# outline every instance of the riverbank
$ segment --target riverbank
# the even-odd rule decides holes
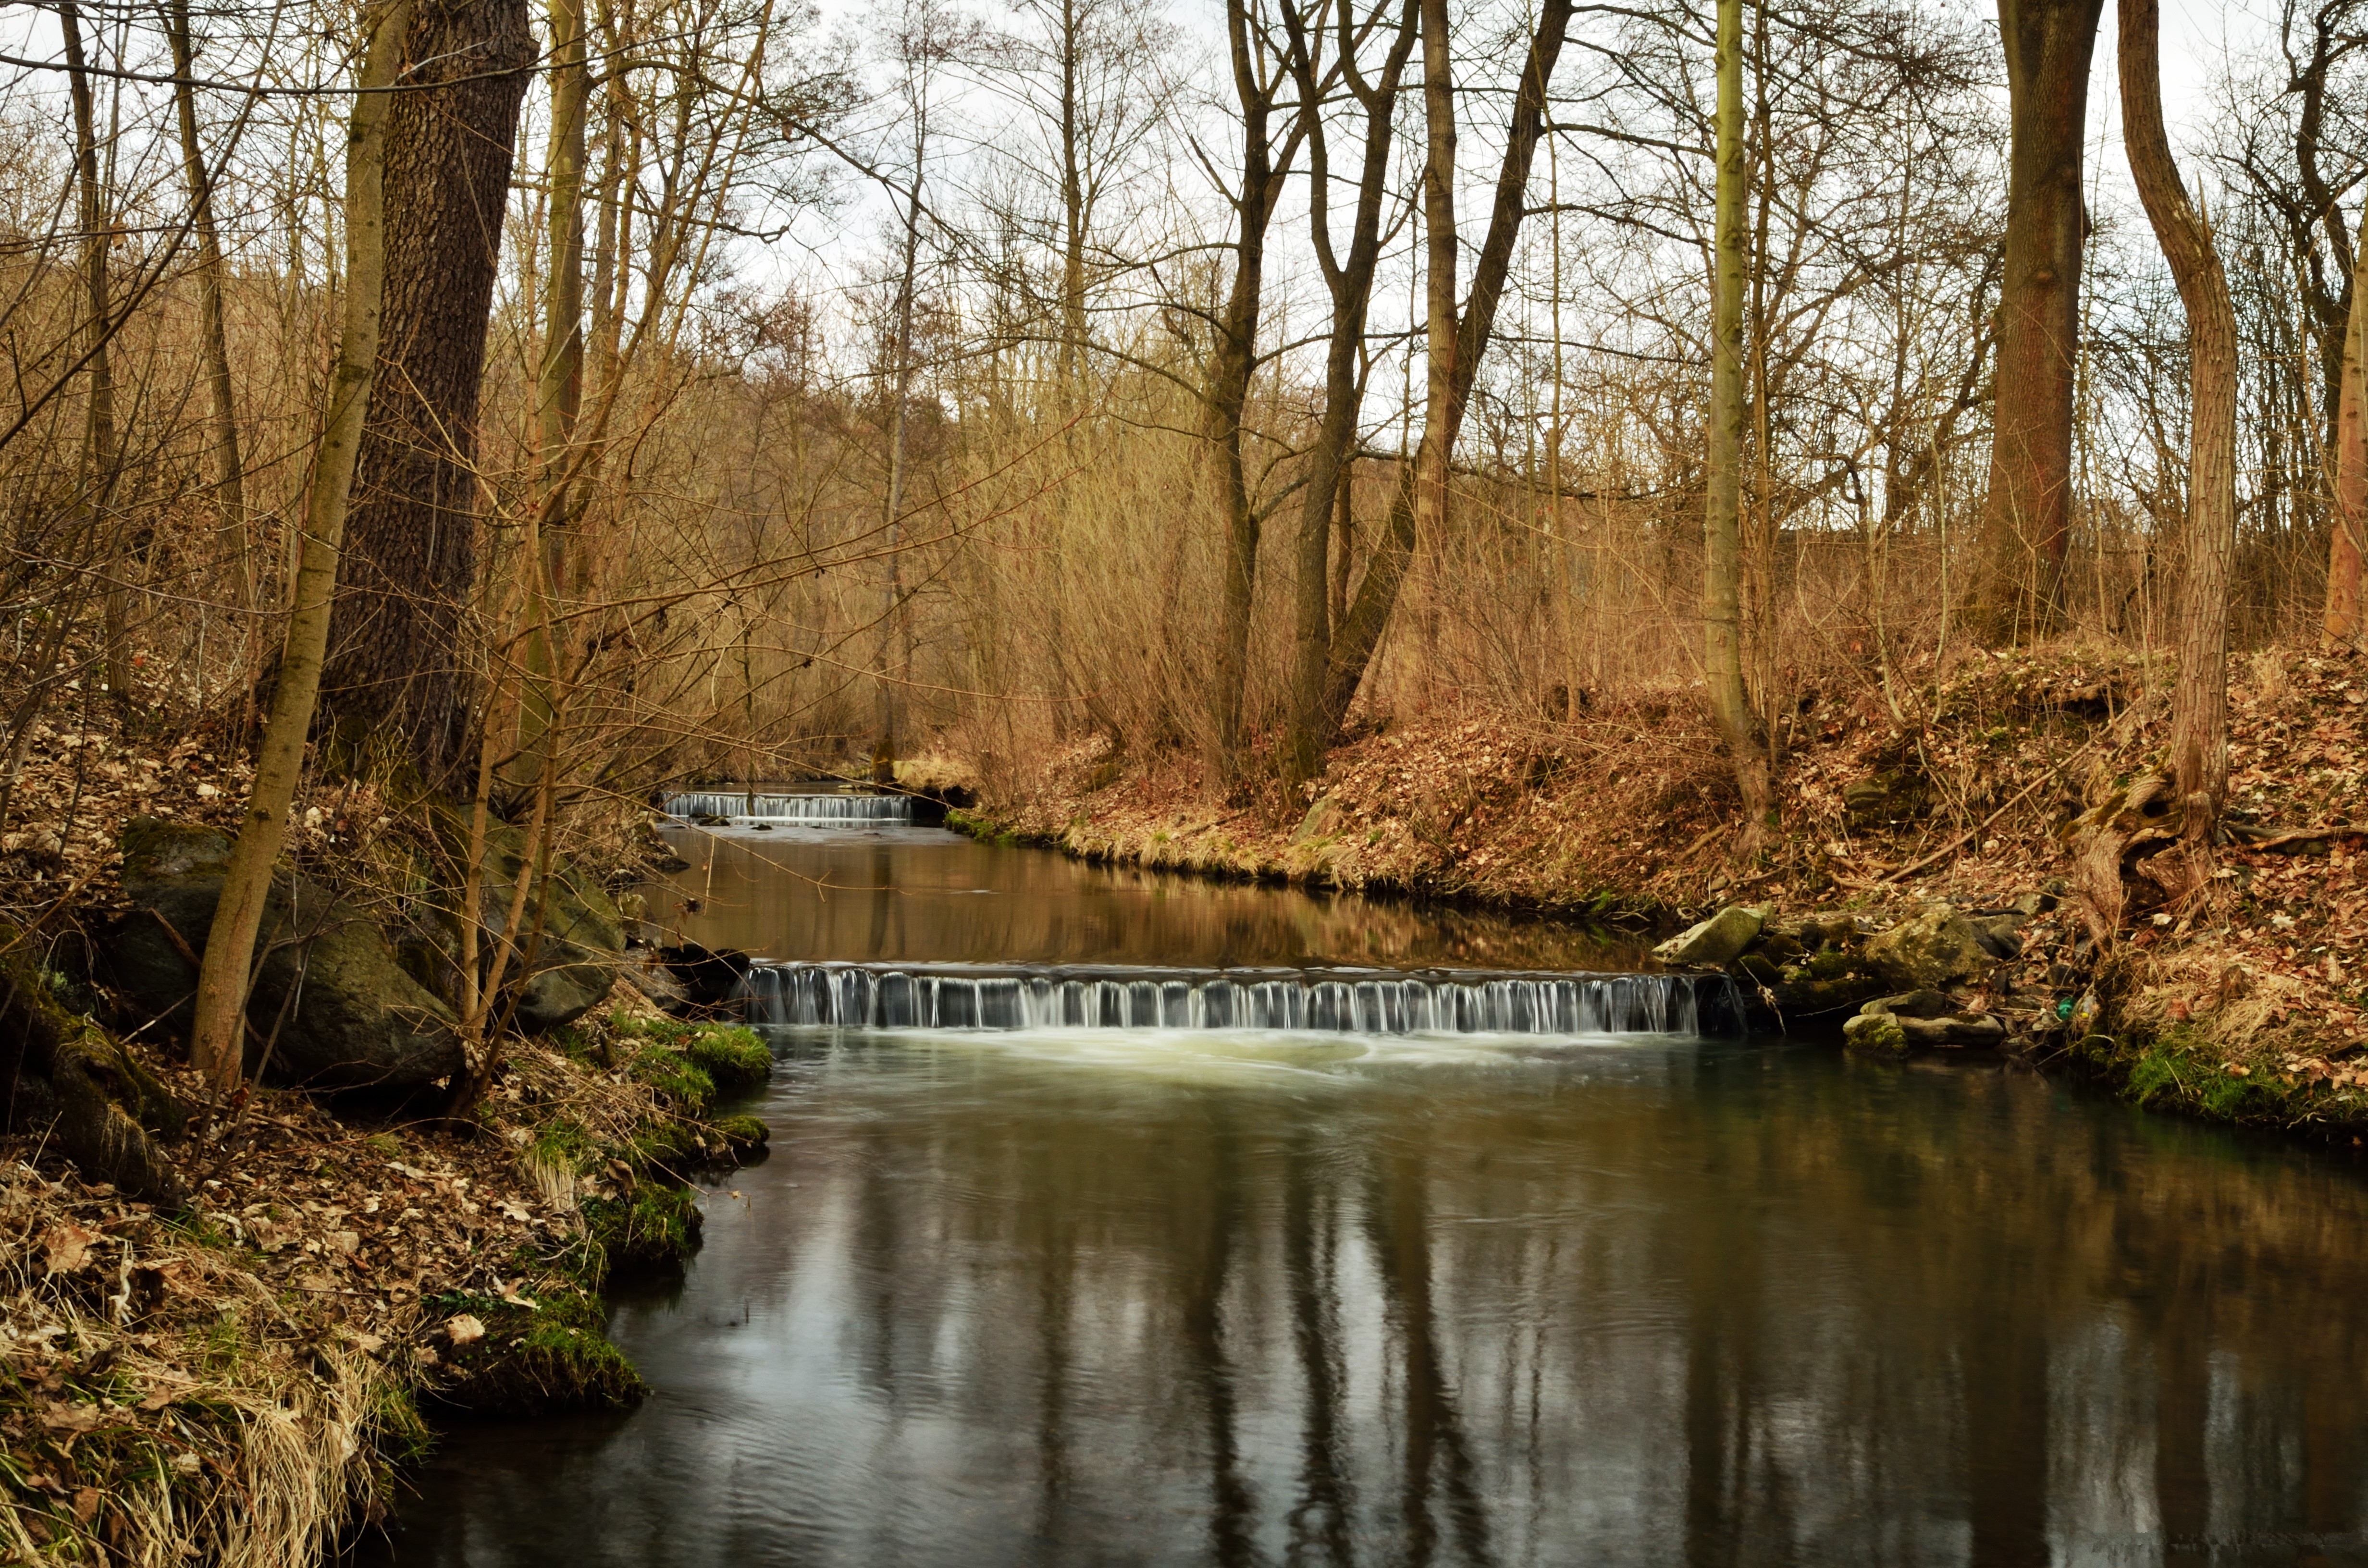
[[[1338,749],[1303,798],[1212,800],[1196,757],[1111,753],[1097,739],[982,799],[957,824],[1099,860],[1672,928],[1736,903],[1844,914],[1874,931],[1935,904],[1998,912],[2070,890],[2084,823],[2157,759],[2168,740],[2171,666],[2131,651],[2066,643],[2001,656],[1969,649],[1938,670],[1929,659],[1884,682],[1870,673],[1807,693],[1783,723],[1778,826],[1759,856],[1738,863],[1734,788],[1698,694],[1684,690],[1583,701],[1566,722],[1472,712],[1379,728]],[[2368,746],[2368,659],[2274,649],[2230,659],[2230,831],[2211,892],[2174,911],[2140,874],[2116,927],[2094,941],[2076,903],[2024,927],[2006,983],[2059,1024],[2025,1048],[2036,1063],[2100,1076],[2146,1105],[2234,1122],[2348,1139],[2368,1133],[2368,1062],[2361,1059],[2367,898],[2357,853],[2368,838],[2359,791]]]
[[[540,1002],[591,971],[600,977],[564,1026],[505,1035],[488,1093],[457,1121],[428,1090],[299,1091],[253,1083],[225,1099],[187,1064],[170,1018],[138,994],[157,974],[154,933],[203,942],[204,922],[170,917],[205,886],[203,857],[222,850],[246,787],[245,767],[196,736],[142,738],[101,717],[34,733],[11,782],[27,828],[0,842],[0,1066],[7,1092],[0,1138],[0,1561],[42,1563],[314,1562],[356,1522],[380,1517],[394,1469],[419,1452],[437,1411],[527,1414],[633,1403],[641,1378],[607,1340],[602,1290],[613,1275],[677,1271],[697,1244],[700,1218],[687,1178],[734,1163],[764,1143],[762,1125],[722,1113],[769,1074],[770,1055],[746,1030],[669,1019],[611,969],[552,968]],[[284,1064],[336,975],[324,955],[385,946],[395,917],[369,890],[409,868],[434,824],[360,787],[316,790],[299,802],[290,835],[300,890],[333,890],[344,913],[312,941],[313,967],[270,1028]]]

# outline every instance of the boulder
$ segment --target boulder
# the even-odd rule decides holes
[[[1656,947],[1653,955],[1668,964],[1718,968],[1733,961],[1758,937],[1767,918],[1766,910],[1734,904]]]
[[[1864,1014],[1883,1013],[1907,1018],[1929,1019],[1945,1017],[1958,1010],[1958,1006],[1951,997],[1937,990],[1920,990],[1872,999],[1860,1009]]]
[[[1866,951],[1870,962],[1889,982],[1902,990],[1932,989],[1984,976],[1996,961],[1971,922],[1944,903],[1904,921],[1868,941]]]
[[[1852,1051],[1872,1055],[1893,1056],[1905,1055],[1909,1046],[1900,1020],[1888,1013],[1863,1013],[1848,1020],[1843,1029],[1846,1045]]]
[[[553,855],[548,875],[531,879],[520,919],[519,946],[505,965],[506,984],[526,975],[511,1021],[529,1033],[555,1029],[573,1022],[605,998],[624,966],[625,918],[595,881],[564,857]],[[489,974],[530,846],[525,829],[495,822],[487,831],[479,891],[479,960]],[[449,1001],[459,998],[457,890],[449,889],[416,913],[401,943],[407,969]],[[455,861],[463,859],[469,835],[468,821],[461,812],[438,812],[435,828]]]
[[[372,915],[309,879],[280,873],[268,896],[258,943],[268,951],[250,994],[247,1068],[301,1086],[413,1088],[446,1077],[463,1063],[456,1019],[446,1003],[408,973]],[[108,977],[135,1006],[186,1031],[191,1020],[198,970],[222,888],[232,841],[217,831],[135,817],[124,832],[122,879],[133,911],[118,925],[108,953]]]
[[[1849,784],[1842,792],[1846,824],[1853,830],[1875,830],[1923,815],[1930,806],[1930,791],[1922,779],[1909,771],[1894,769]]]
[[[185,1115],[168,1090],[121,1045],[95,1025],[61,1006],[47,975],[12,952],[20,934],[0,926],[0,1131],[31,1135],[72,1159],[86,1181],[111,1183],[129,1196],[174,1210],[184,1206],[188,1187],[158,1145],[181,1136]]]

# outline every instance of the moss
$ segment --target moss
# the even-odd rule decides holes
[[[2187,1109],[2218,1120],[2249,1124],[2285,1124],[2294,1119],[2293,1102],[2302,1096],[2272,1077],[2231,1074],[2220,1062],[2197,1051],[2198,1041],[2191,1029],[2179,1026],[2138,1051],[2126,1063],[2124,1093],[2140,1106],[2152,1109]]]
[[[666,1096],[676,1108],[688,1114],[698,1115],[711,1104],[716,1093],[714,1082],[682,1051],[664,1046],[648,1046],[635,1053],[628,1067],[632,1076]]]
[[[742,1115],[722,1118],[715,1125],[715,1130],[723,1135],[727,1144],[734,1153],[743,1154],[766,1147],[769,1141],[769,1127],[757,1117]]]
[[[450,1357],[454,1377],[434,1395],[442,1404],[479,1414],[542,1415],[572,1411],[631,1408],[646,1395],[646,1385],[630,1361],[605,1337],[606,1314],[596,1294],[572,1281],[553,1276],[539,1286],[532,1309],[502,1298],[453,1293],[430,1299],[441,1317],[468,1313],[485,1325],[484,1338]]]
[[[588,1131],[578,1122],[561,1116],[537,1126],[525,1157],[531,1163],[576,1172],[586,1170],[597,1148]]]
[[[761,1086],[769,1077],[773,1067],[772,1054],[752,1029],[736,1027],[707,1027],[689,1039],[684,1051],[693,1064],[705,1073],[718,1092],[726,1095],[742,1094]]]
[[[588,1199],[582,1207],[588,1230],[613,1271],[627,1274],[667,1273],[680,1269],[697,1250],[702,1222],[693,1194],[685,1188],[656,1182],[639,1183],[627,1194],[616,1199]]]

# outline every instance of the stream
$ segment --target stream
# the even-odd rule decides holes
[[[1651,974],[1637,947],[1543,922],[1092,867],[841,808],[791,803],[673,837],[690,865],[648,899],[664,934],[757,954],[753,990],[780,1065],[754,1110],[773,1127],[773,1155],[705,1192],[706,1245],[678,1287],[619,1298],[611,1332],[655,1391],[631,1415],[463,1426],[449,1433],[355,1562],[401,1565],[893,1565],[2368,1563],[2368,1193],[2351,1156],[2172,1121],[1997,1062],[1867,1063],[1825,1047],[1739,1036],[1719,989]]]

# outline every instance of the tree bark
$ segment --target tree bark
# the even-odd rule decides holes
[[[444,778],[460,755],[464,713],[458,687],[461,623],[475,572],[475,427],[490,310],[520,106],[536,53],[524,0],[421,0],[411,14],[404,85],[419,89],[396,94],[384,131],[385,270],[381,341],[384,373],[376,380],[364,428],[324,686],[324,703],[337,749],[349,763],[381,744],[431,785]]]
[[[1740,855],[1756,851],[1766,824],[1771,784],[1766,742],[1746,687],[1741,630],[1741,472],[1744,413],[1743,321],[1747,265],[1747,187],[1742,102],[1742,0],[1718,0],[1716,15],[1716,144],[1712,381],[1706,433],[1707,481],[1702,608],[1705,672],[1711,708],[1735,768],[1745,826],[1736,846]]]
[[[1435,346],[1425,426],[1415,465],[1404,471],[1383,530],[1349,608],[1333,633],[1326,676],[1322,734],[1326,744],[1338,735],[1395,604],[1418,536],[1417,488],[1429,461],[1430,499],[1426,508],[1435,528],[1446,518],[1446,473],[1479,364],[1488,344],[1521,222],[1527,214],[1527,185],[1544,122],[1546,92],[1574,11],[1574,0],[1544,0],[1530,40],[1508,125],[1490,219],[1460,320],[1455,315],[1452,290],[1430,290],[1432,343],[1440,343],[1446,324],[1451,372],[1440,381]],[[1426,107],[1429,109],[1430,35],[1429,0],[1425,12]],[[1436,232],[1430,238],[1434,257],[1440,253]],[[1448,252],[1453,251],[1451,205]],[[1443,302],[1449,321],[1438,320]]]
[[[2102,0],[2000,0],[2000,25],[2008,70],[2010,136],[2009,202],[1998,313],[1998,363],[1993,442],[1972,615],[1978,633],[2000,643],[2043,635],[2058,623],[2069,531],[2072,438],[2078,331],[2078,291],[2086,223],[2081,178],[2088,82]]]
[[[2363,210],[2361,237],[2354,246],[2354,270],[2340,377],[2335,446],[2337,506],[2332,523],[2322,630],[2328,642],[2358,646],[2362,640],[2362,584],[2363,554],[2368,554],[2368,210]]]
[[[525,574],[525,664],[517,751],[507,779],[515,788],[532,787],[542,778],[544,751],[554,719],[553,681],[564,653],[554,645],[552,598],[575,596],[572,495],[573,440],[581,403],[584,354],[583,209],[589,85],[583,0],[552,0],[549,8],[552,117],[548,139],[543,343],[536,390],[537,441],[528,527],[518,570]]]
[[[381,343],[387,241],[383,181],[386,133],[398,95],[367,90],[354,96],[348,124],[345,199],[347,256],[340,339],[324,424],[307,487],[302,552],[286,642],[257,756],[254,785],[201,961],[191,1036],[192,1063],[225,1091],[238,1084],[243,1065],[245,1005],[253,954],[314,713],[350,494]],[[383,89],[397,81],[414,0],[396,0],[364,21],[370,31],[360,86]]]
[[[1360,400],[1359,362],[1381,247],[1381,218],[1386,189],[1396,101],[1420,25],[1418,0],[1405,0],[1398,31],[1377,75],[1369,84],[1353,64],[1357,34],[1350,11],[1341,13],[1338,45],[1342,70],[1366,114],[1366,133],[1350,242],[1345,262],[1334,251],[1328,220],[1329,162],[1320,119],[1307,112],[1311,175],[1315,193],[1309,210],[1315,251],[1334,307],[1326,354],[1324,414],[1309,460],[1297,540],[1292,682],[1284,762],[1286,781],[1300,784],[1321,772],[1324,748],[1323,695],[1330,652],[1330,549],[1336,514],[1349,507],[1347,476],[1355,443]],[[1297,34],[1297,13],[1286,11],[1286,23],[1293,27],[1293,67],[1304,104],[1320,103],[1313,40]]]
[[[1260,518],[1249,501],[1242,451],[1242,425],[1256,366],[1267,232],[1283,182],[1269,142],[1271,111],[1283,74],[1262,79],[1256,62],[1245,0],[1229,0],[1226,14],[1230,59],[1242,120],[1244,163],[1239,194],[1234,275],[1211,357],[1202,400],[1202,441],[1224,522],[1220,638],[1212,711],[1211,769],[1221,786],[1229,786],[1239,772],[1251,611],[1255,593]]]
[[[2183,811],[2182,835],[2192,856],[2204,853],[2225,799],[2227,775],[2226,678],[2227,591],[2236,534],[2236,323],[2229,288],[2210,228],[2185,191],[2163,126],[2158,81],[2158,0],[2118,0],[2120,66],[2125,142],[2135,180],[2188,316],[2192,370],[2188,529],[2169,764]]]
[[[244,492],[244,471],[229,361],[222,290],[223,263],[213,204],[213,178],[206,167],[196,114],[194,85],[195,61],[188,0],[170,0],[165,18],[174,63],[176,119],[199,256],[199,345],[209,392],[213,479],[217,510],[226,528],[236,535],[240,555],[242,604],[250,630],[250,665],[258,626],[259,594]]]
[[[127,719],[134,712],[129,625],[128,557],[111,512],[121,464],[116,426],[108,343],[112,333],[108,249],[112,233],[102,187],[94,102],[77,6],[69,0],[58,7],[67,58],[75,163],[80,257],[86,318],[84,335],[87,383],[82,482],[92,546],[106,562],[103,604],[105,671],[111,704]]]

